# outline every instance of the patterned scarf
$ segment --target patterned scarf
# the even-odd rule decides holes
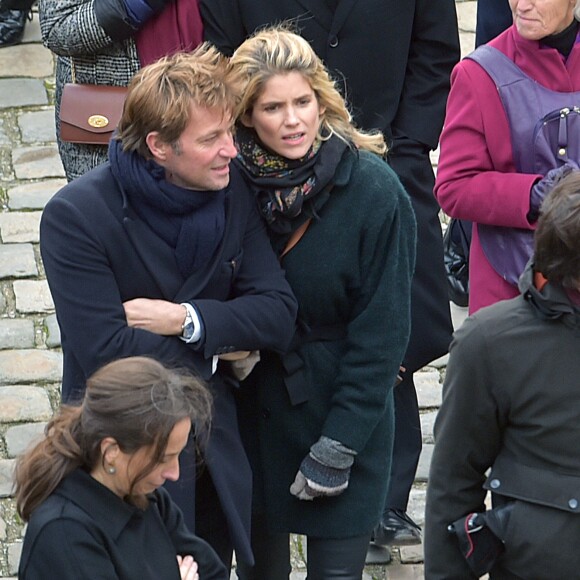
[[[194,272],[207,266],[221,241],[225,230],[225,190],[211,191],[200,191],[183,188],[166,181],[164,168],[134,152],[124,152],[120,140],[112,139],[109,145],[109,159],[113,174],[129,198],[132,207],[141,219],[174,250],[177,264],[183,277],[187,278]]]
[[[347,147],[346,143],[334,135],[325,141],[316,140],[304,157],[296,160],[287,159],[268,150],[262,145],[254,131],[241,125],[236,131],[236,142],[239,152],[236,162],[250,183],[255,193],[262,215],[272,232],[287,237],[308,218],[317,217],[317,213],[329,198],[334,176],[341,159]]]

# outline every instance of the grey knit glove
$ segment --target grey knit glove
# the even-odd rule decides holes
[[[538,220],[541,205],[545,197],[555,186],[559,181],[578,168],[577,164],[573,161],[569,161],[560,167],[552,169],[540,180],[533,185],[530,192],[530,209],[527,215],[528,221],[532,223]]]
[[[319,440],[310,448],[310,452],[302,462],[299,470],[293,483],[290,487],[290,492],[300,500],[310,500],[320,496],[335,496],[340,494],[348,487],[350,472],[356,452],[343,445],[339,442],[322,435]]]

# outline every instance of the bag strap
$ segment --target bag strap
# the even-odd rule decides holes
[[[71,81],[73,84],[77,84],[76,77],[76,70],[74,60],[72,56],[68,58],[70,59],[71,74]]]
[[[298,243],[308,228],[313,218],[309,218],[293,232],[286,245],[279,257],[280,260]]]

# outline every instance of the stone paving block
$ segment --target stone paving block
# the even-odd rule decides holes
[[[393,564],[388,566],[386,579],[390,580],[424,580],[424,567],[421,565],[411,565]]]
[[[440,406],[441,402],[441,385],[439,382],[440,376],[438,371],[429,371],[425,372],[418,372],[414,374],[414,379],[420,408],[430,408]]]
[[[0,244],[0,279],[5,278],[17,278],[21,277],[34,276],[38,275],[38,271],[32,245],[28,244],[8,244],[4,245]]]
[[[53,58],[50,52],[40,44],[18,44],[18,45],[2,49],[2,66],[0,69],[0,76],[5,77],[31,77],[41,79],[53,75],[54,69],[54,63]]]
[[[14,173],[18,179],[30,179],[52,177],[64,177],[65,175],[56,144],[49,145],[17,148],[13,152],[12,157]]]
[[[26,209],[43,209],[49,199],[67,183],[66,179],[51,179],[20,185],[8,190],[8,207],[13,210]]]
[[[469,54],[474,50],[475,46],[475,35],[471,33],[461,32],[461,30],[459,34],[461,57],[463,58]]]
[[[9,497],[11,493],[12,488],[13,476],[13,472],[15,461],[12,459],[0,459],[0,497]]]
[[[21,349],[34,348],[35,344],[34,337],[34,324],[32,320],[24,319],[0,319],[0,349]]]
[[[33,212],[18,212],[0,213],[0,235],[1,239],[4,244],[15,243],[22,243],[26,242],[39,243],[39,229],[41,214],[40,210]]]
[[[422,448],[416,475],[416,481],[422,481],[424,482],[428,480],[429,469],[433,452],[434,444],[424,444]]]
[[[61,336],[60,329],[55,313],[45,318],[45,324],[47,328],[47,333],[46,344],[48,348],[53,348],[61,346]]]
[[[448,362],[449,355],[447,354],[446,354],[441,357],[429,363],[429,367],[432,367],[436,369],[442,369],[446,367]]]
[[[450,308],[453,326],[456,331],[463,323],[468,316],[468,307],[460,307],[454,304],[455,303],[450,303]]]
[[[20,128],[23,143],[48,142],[56,140],[56,133],[55,116],[54,107],[46,110],[22,113],[18,118],[18,124]]]
[[[306,571],[299,571],[293,570],[290,575],[289,580],[305,580],[307,576],[307,575]],[[370,576],[367,574],[363,572],[362,580],[372,580]],[[233,574],[232,574],[231,578],[235,580],[237,580],[237,576]]]
[[[3,518],[1,516],[0,519],[0,541],[4,541],[6,538],[6,524]]]
[[[35,422],[9,427],[5,435],[8,453],[9,457],[14,457],[24,452],[31,444],[36,443],[44,436],[44,430],[46,426],[47,422]]]
[[[402,564],[418,564],[424,562],[424,549],[423,544],[412,546],[400,546],[400,556]]]
[[[434,150],[430,151],[430,159],[432,166],[436,167],[438,164],[440,152],[440,150],[438,146],[436,150]]]
[[[13,283],[13,287],[16,300],[16,308],[19,313],[27,313],[48,312],[54,309],[54,305],[47,282],[46,280],[18,280]]]
[[[32,21],[27,21],[22,39],[22,43],[41,42],[42,40],[41,32],[39,22],[38,13],[34,12]]]
[[[458,27],[460,31],[475,33],[475,32],[477,1],[464,1],[456,3],[457,16],[458,20]]]
[[[0,78],[0,109],[38,105],[48,105],[48,96],[43,81],[35,79]],[[3,65],[0,71],[4,71]],[[5,51],[9,49],[1,49]]]
[[[47,391],[42,387],[26,385],[12,385],[0,387],[0,397],[1,403],[0,416],[0,420],[4,422],[31,421],[37,421],[46,420],[50,418],[52,414],[52,409]]]
[[[411,489],[407,509],[409,515],[418,525],[423,526],[425,517],[426,489],[423,483],[423,487],[420,488],[416,486]]]
[[[423,443],[433,443],[434,439],[433,433],[434,423],[437,415],[437,411],[429,411],[431,412],[423,413],[420,415]]]
[[[62,354],[58,352],[33,349],[0,351],[0,385],[13,385],[17,383],[47,382],[60,383],[62,378]],[[45,418],[44,414],[39,415],[35,413],[17,418],[10,418],[11,421],[40,420]],[[0,422],[7,419],[2,419],[5,410],[4,401],[0,407]],[[42,394],[36,391],[31,391],[30,394],[37,396],[40,400],[44,401]],[[23,390],[21,396],[26,395],[29,391]],[[20,389],[26,389],[26,387],[16,387]]]
[[[23,541],[19,541],[8,544],[8,554],[9,574],[17,574],[22,551]]]
[[[9,136],[6,131],[6,127],[4,119],[0,119],[0,146],[3,146],[10,145],[11,141]]]

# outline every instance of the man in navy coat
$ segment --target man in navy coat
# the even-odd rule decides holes
[[[201,47],[193,53],[164,59],[139,71],[130,87],[118,132],[109,147],[109,161],[62,188],[46,206],[41,223],[41,252],[61,331],[64,362],[62,401],[72,404],[82,396],[86,378],[101,365],[116,358],[148,354],[170,365],[188,368],[209,381],[214,395],[214,415],[211,433],[204,448],[202,474],[195,480],[195,453],[185,460],[180,481],[169,490],[184,512],[189,526],[211,543],[226,564],[230,564],[234,547],[240,560],[252,562],[249,534],[251,495],[251,474],[239,437],[233,394],[238,385],[225,358],[235,352],[263,349],[284,350],[292,338],[297,307],[263,227],[252,196],[229,162],[236,154],[232,132],[236,87],[226,60],[214,50]]]

